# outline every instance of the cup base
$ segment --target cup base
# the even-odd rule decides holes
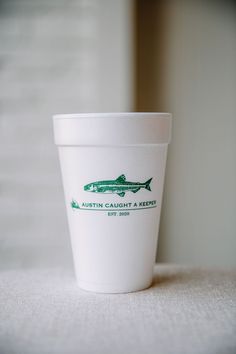
[[[147,282],[146,282],[141,285],[137,286],[127,287],[123,286],[123,287],[114,286],[114,284],[100,284],[83,281],[78,279],[77,282],[78,286],[83,290],[91,292],[99,293],[116,294],[128,293],[135,292],[147,289],[147,288],[151,287],[152,283],[152,279]]]

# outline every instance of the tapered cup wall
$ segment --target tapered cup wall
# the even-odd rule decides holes
[[[95,117],[86,115],[60,116],[54,118],[55,139],[58,146],[69,225],[76,277],[80,287],[84,289],[99,292],[115,293],[136,291],[146,288],[151,285],[157,244],[168,142],[170,138],[170,116],[165,114],[152,114],[150,120],[148,114],[133,114],[131,121],[129,113],[126,117],[113,114]],[[93,137],[97,144],[92,143],[91,138],[94,133],[89,132],[86,143],[86,136],[80,136],[82,130],[89,127],[93,122],[95,126],[102,124],[100,136]],[[133,128],[132,133],[124,137],[127,133],[126,121],[128,121],[128,131]],[[108,138],[104,138],[104,130],[107,130]],[[73,127],[70,144],[70,126]],[[63,134],[63,121],[67,131]],[[116,122],[118,127],[118,136],[115,132]],[[148,142],[148,134],[150,130],[150,145]],[[145,126],[142,136],[140,129]],[[111,134],[115,135],[112,143]],[[158,130],[155,136],[153,129]],[[60,126],[57,131],[58,121]]]

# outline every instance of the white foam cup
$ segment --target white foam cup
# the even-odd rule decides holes
[[[157,245],[159,224],[168,144],[171,136],[171,115],[167,113],[83,113],[79,114],[61,114],[53,116],[55,142],[58,147],[71,240],[76,277],[79,286],[84,289],[97,292],[112,293],[131,292],[147,288],[151,285]]]

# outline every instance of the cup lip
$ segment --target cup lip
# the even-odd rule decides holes
[[[79,119],[88,118],[86,119],[93,118],[110,118],[108,119],[115,118],[132,118],[130,117],[137,118],[164,118],[168,118],[167,119],[172,117],[172,114],[168,112],[106,112],[102,112],[94,113],[96,112],[93,112],[89,113],[72,113],[54,114],[53,116],[53,120],[66,119]]]

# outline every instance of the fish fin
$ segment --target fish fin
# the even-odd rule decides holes
[[[151,191],[150,184],[152,180],[152,178],[151,178],[145,182],[145,189],[146,189],[150,191]]]
[[[134,193],[137,193],[140,189],[141,188],[137,188],[131,191]]]
[[[119,192],[121,193],[117,193],[120,197],[124,197],[125,196],[125,192]]]
[[[127,181],[126,180],[126,178],[124,174],[120,175],[116,180],[116,181],[121,182]]]

